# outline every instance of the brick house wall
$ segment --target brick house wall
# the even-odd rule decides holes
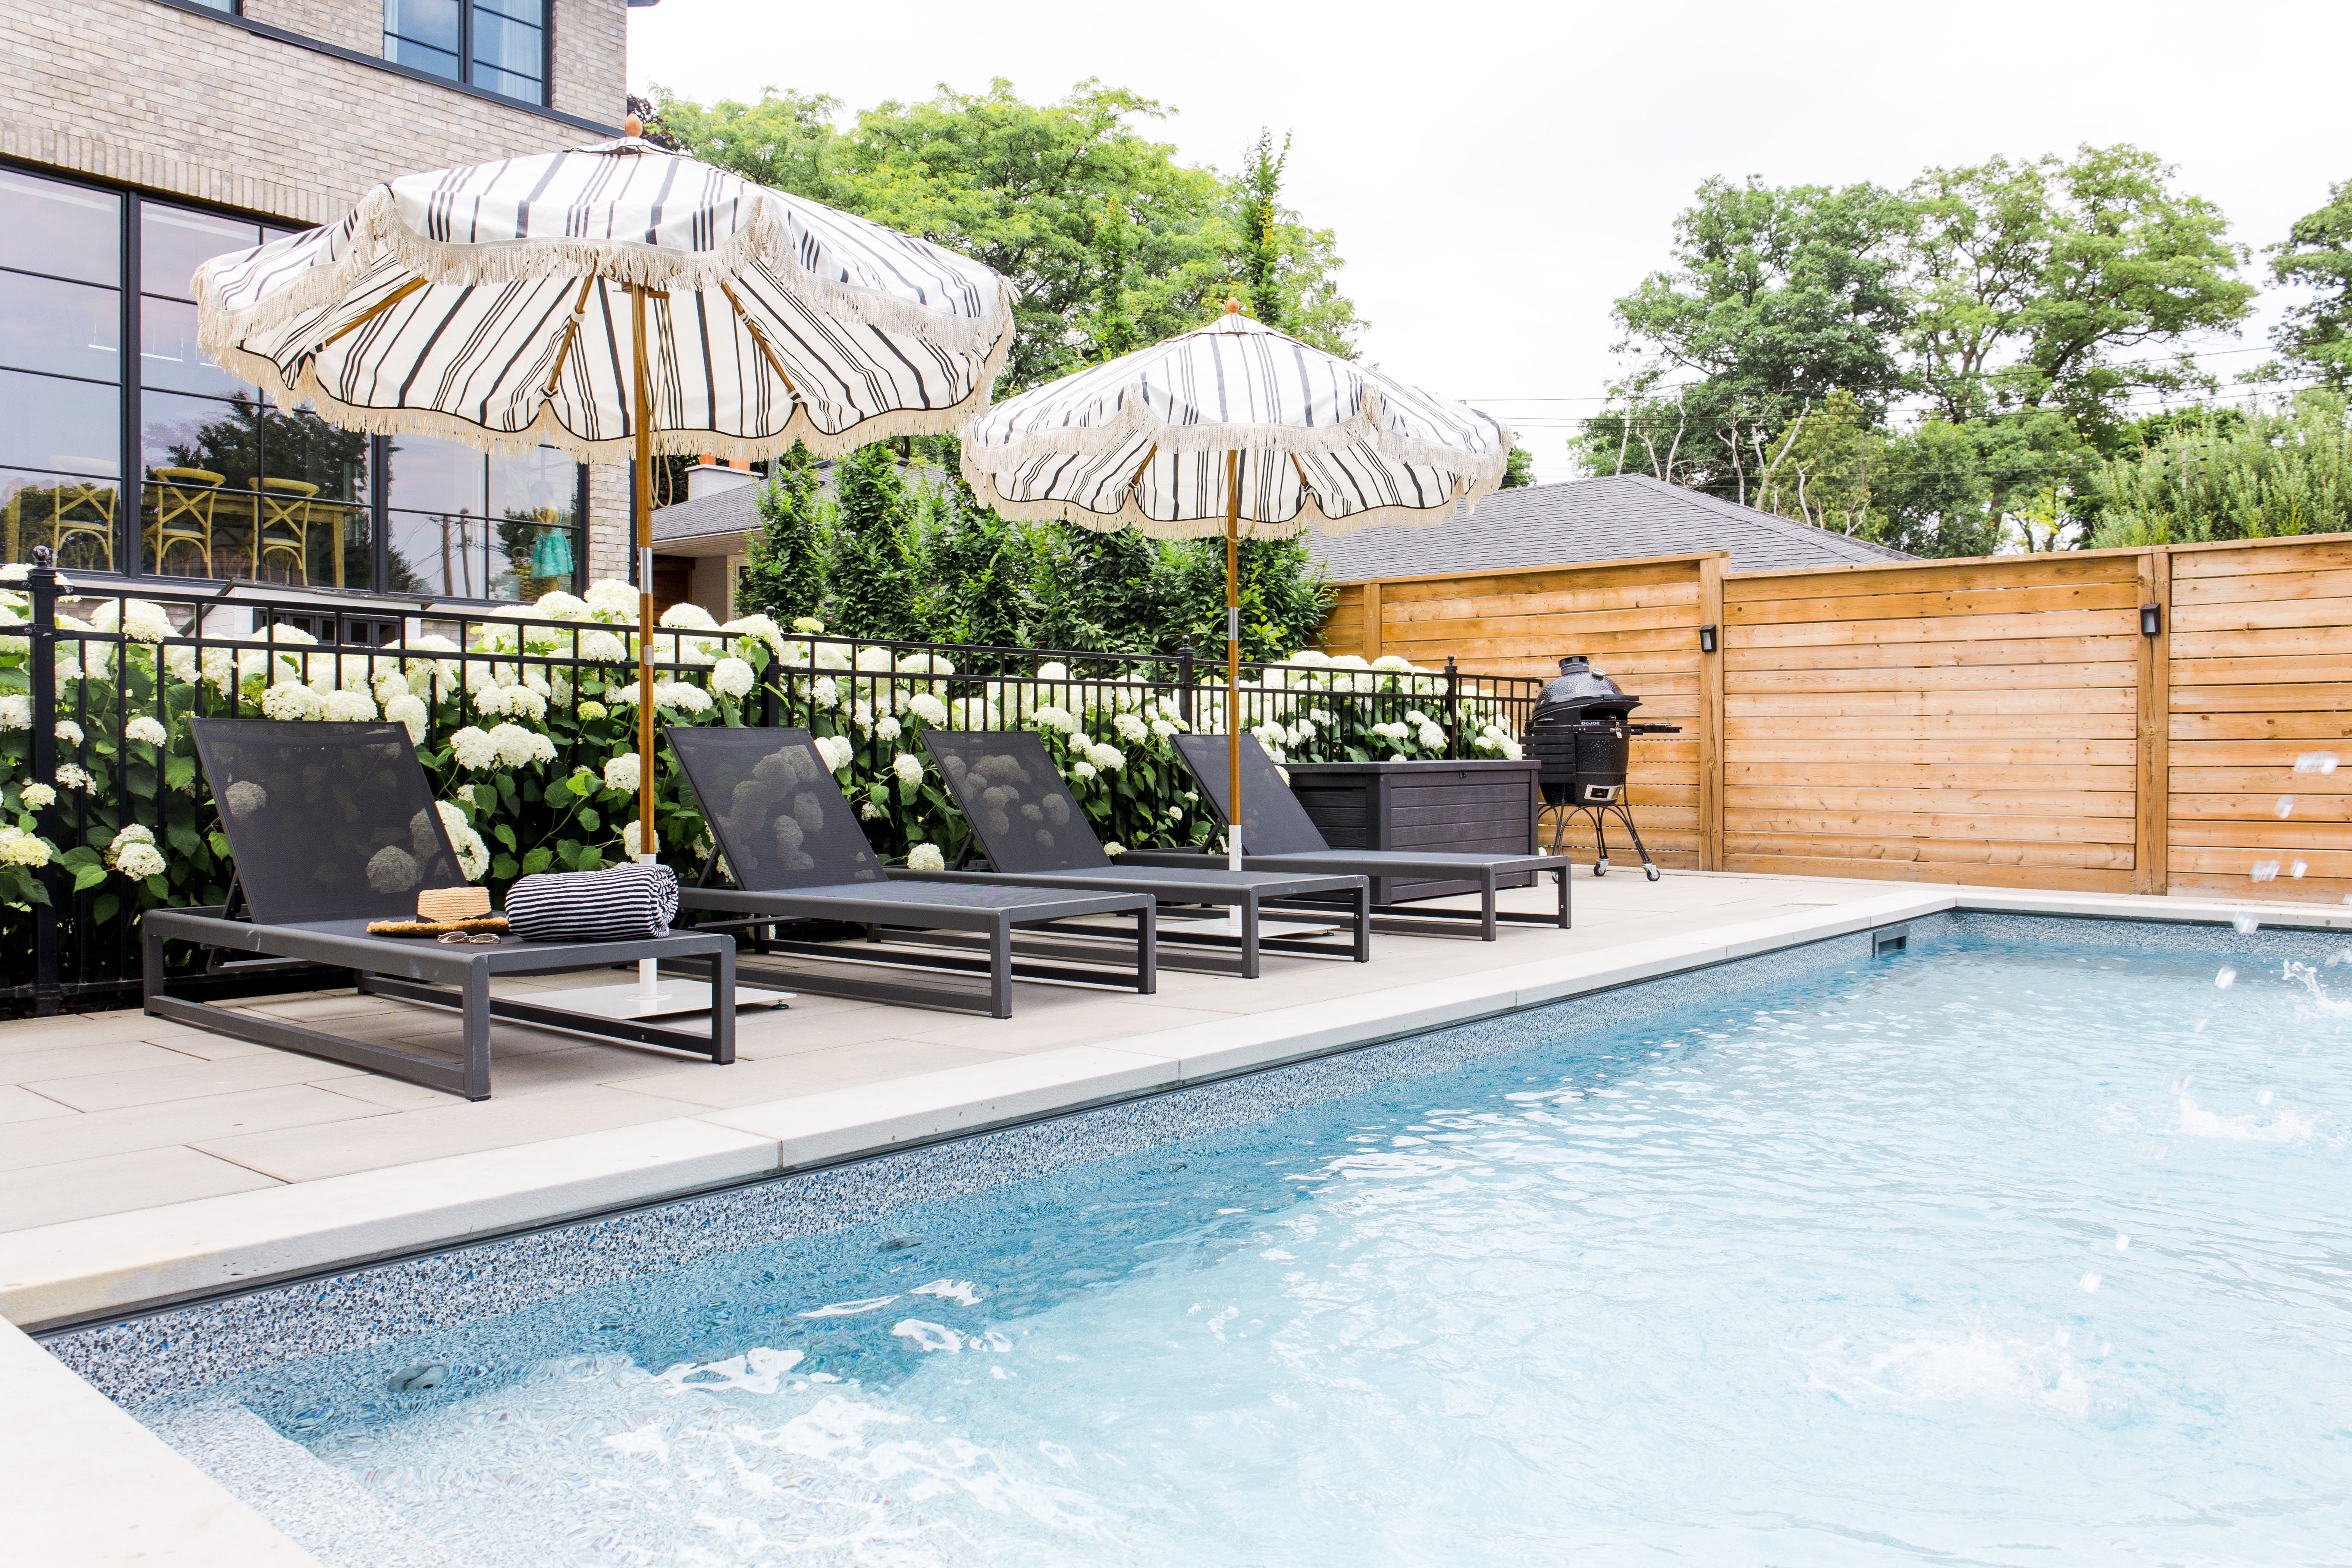
[[[551,114],[257,33],[230,18],[149,0],[11,0],[0,8],[0,95],[12,110],[0,122],[0,157],[310,226],[341,216],[373,184],[401,173],[538,153],[601,139],[603,132],[562,116],[614,127],[625,113],[625,0],[555,0],[551,9],[553,58]],[[244,18],[374,58],[382,56],[383,0],[246,0]],[[591,468],[588,550],[593,575],[625,575],[630,516],[625,469]]]

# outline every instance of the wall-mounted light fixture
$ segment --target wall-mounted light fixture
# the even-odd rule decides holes
[[[1712,624],[1702,626],[1699,629],[1700,648],[1703,653],[1713,654],[1717,650],[1717,626]]]
[[[2139,607],[2139,630],[2144,637],[2153,637],[2159,636],[2162,631],[2162,618],[2161,606],[2155,604],[2147,604]]]

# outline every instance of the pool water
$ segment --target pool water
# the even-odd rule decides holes
[[[479,1327],[478,1353],[423,1373],[395,1346],[255,1377],[229,1392],[462,1563],[690,1564],[2033,1563],[2322,1563],[2352,1558],[2351,1008],[2352,970],[2175,952],[1958,938],[1633,1026],[1580,1034],[1575,1005],[1524,1016],[1525,1046],[1249,1126],[559,1300]]]

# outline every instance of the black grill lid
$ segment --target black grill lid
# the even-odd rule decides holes
[[[1591,668],[1586,656],[1569,656],[1559,660],[1560,675],[1546,686],[1536,707],[1531,724],[1569,722],[1590,718],[1623,717],[1643,700],[1626,693],[1601,671]]]

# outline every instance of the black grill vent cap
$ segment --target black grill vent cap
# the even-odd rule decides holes
[[[1569,656],[1559,659],[1559,676],[1546,685],[1536,707],[1530,726],[1595,719],[1623,718],[1643,700],[1623,691],[1615,682],[1591,666],[1587,656]]]

